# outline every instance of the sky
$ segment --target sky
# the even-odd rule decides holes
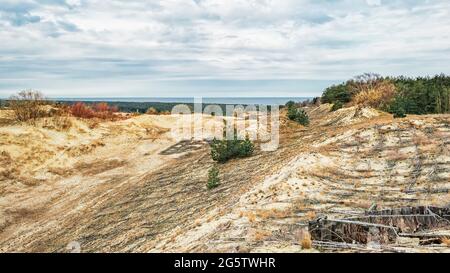
[[[0,97],[6,97],[25,88],[39,90],[48,96],[59,97],[226,97],[230,96],[257,97],[267,96],[306,97],[320,95],[324,88],[365,72],[372,72],[384,75],[397,75],[416,76],[450,72],[450,1],[444,0],[201,0],[0,0]]]

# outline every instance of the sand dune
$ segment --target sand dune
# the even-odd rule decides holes
[[[71,130],[60,131],[35,125],[4,125],[0,127],[1,176],[0,193],[0,251],[27,252],[64,252],[70,242],[77,241],[84,252],[112,251],[151,252],[169,251],[248,252],[273,251],[290,252],[318,250],[302,250],[301,239],[307,231],[308,221],[321,215],[333,218],[362,214],[375,202],[380,208],[422,205],[449,206],[450,172],[450,155],[449,151],[450,115],[415,116],[394,121],[390,115],[370,109],[357,110],[349,107],[330,114],[328,104],[307,110],[311,118],[311,126],[307,128],[281,118],[280,148],[272,152],[263,152],[258,149],[253,157],[231,161],[220,166],[221,186],[210,191],[205,188],[208,170],[213,164],[206,141],[175,140],[169,131],[178,121],[175,117],[142,115],[125,120],[95,124],[74,119]],[[445,251],[449,249],[415,245],[412,251]]]

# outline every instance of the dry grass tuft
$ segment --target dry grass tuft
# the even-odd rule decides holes
[[[303,231],[300,236],[300,242],[299,242],[303,250],[304,249],[311,249],[312,247],[312,239],[310,233],[306,231]]]
[[[256,220],[256,215],[252,212],[248,212],[243,214],[246,216],[250,223],[254,223]]]
[[[446,238],[442,238],[441,241],[441,243],[447,246],[448,247],[450,247],[450,238],[444,237]]]
[[[197,219],[196,221],[195,219],[194,226],[197,227],[201,226],[202,223],[200,219]]]
[[[263,241],[272,236],[272,232],[264,230],[257,230],[254,232],[253,239],[256,241]]]
[[[316,213],[314,211],[310,211],[305,214],[307,215],[305,215],[308,220],[314,220],[316,217]]]
[[[55,116],[43,119],[41,124],[42,128],[51,129],[49,130],[65,131],[69,130],[73,125],[73,123],[69,116],[63,115],[57,115]]]

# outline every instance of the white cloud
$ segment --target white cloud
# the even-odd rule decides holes
[[[356,74],[369,71],[385,74],[404,75],[432,74],[449,71],[450,19],[450,4],[447,0],[425,1],[338,0],[334,1],[292,0],[175,0],[154,1],[136,0],[127,1],[77,0],[41,0],[13,1],[5,0],[0,9],[0,36],[2,40],[0,51],[0,82],[0,95],[26,87],[24,81],[32,83],[55,92],[54,82],[86,88],[91,84],[106,88],[105,80],[115,77],[115,84],[133,91],[133,86],[130,82],[136,81],[136,90],[146,89],[143,83],[165,80],[184,80],[207,79],[225,80],[292,79],[343,80]]]

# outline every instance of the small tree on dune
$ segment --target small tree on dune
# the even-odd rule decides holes
[[[208,179],[207,188],[211,190],[212,189],[218,187],[220,183],[219,174],[219,169],[214,165],[208,172]]]
[[[309,117],[306,112],[302,109],[297,109],[297,108],[293,106],[294,107],[289,107],[288,110],[287,116],[289,120],[295,121],[304,126],[308,126],[310,124]]]

